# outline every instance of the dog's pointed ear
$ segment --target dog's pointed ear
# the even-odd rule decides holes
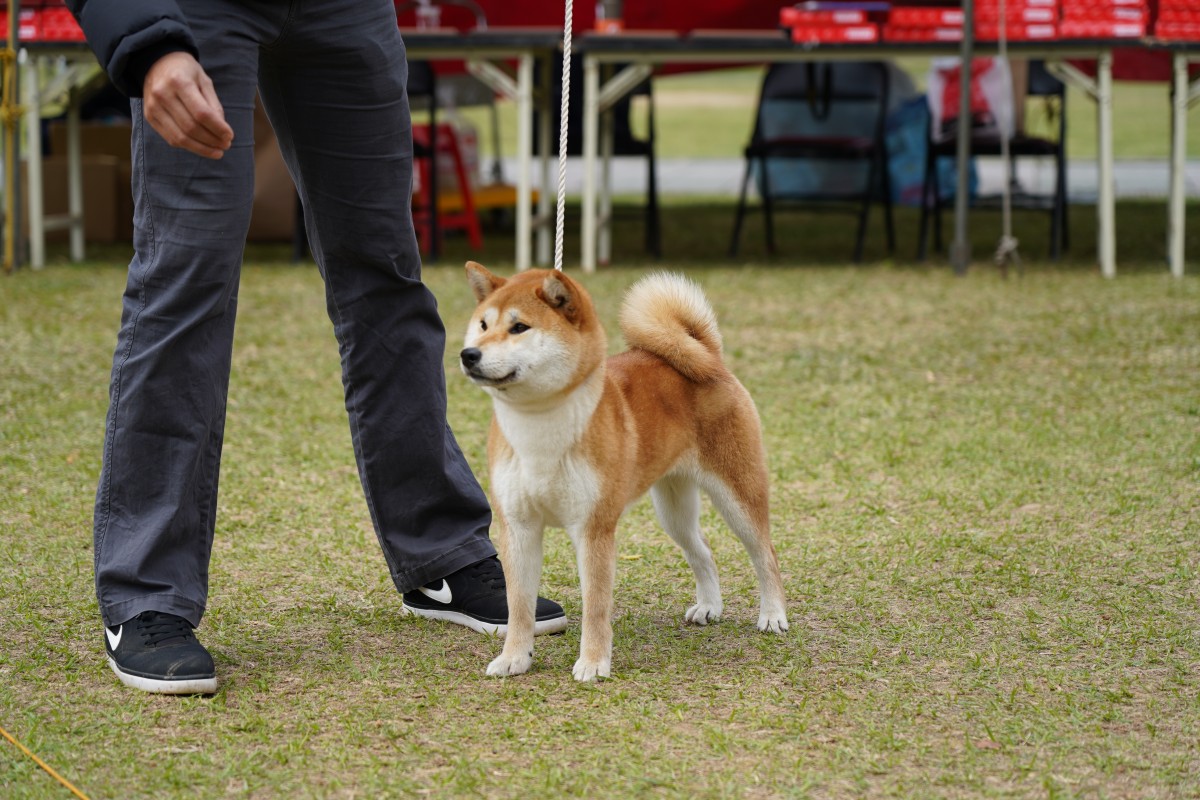
[[[553,271],[546,276],[537,294],[541,300],[564,315],[569,320],[574,322],[578,313],[578,305],[576,301],[575,290],[568,280],[559,271]]]
[[[478,301],[481,302],[496,290],[506,283],[506,279],[496,276],[480,264],[474,261],[468,261],[465,265],[468,280]]]

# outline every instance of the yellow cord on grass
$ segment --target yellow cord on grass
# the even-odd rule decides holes
[[[5,738],[11,742],[39,766],[81,800],[88,800],[87,796],[83,794],[80,790],[73,785],[1,727],[0,728],[0,734]]]

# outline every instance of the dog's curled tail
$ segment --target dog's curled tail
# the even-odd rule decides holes
[[[660,357],[689,379],[699,382],[710,380],[725,372],[722,357],[722,340],[715,313],[700,287],[681,275],[670,273],[654,273],[640,280],[628,291],[620,313],[620,326],[628,347],[644,350]]]

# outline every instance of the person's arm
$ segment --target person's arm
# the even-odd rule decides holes
[[[220,158],[232,143],[233,133],[226,120],[211,80],[199,63],[197,46],[185,19],[175,3],[164,0],[68,0],[68,5],[83,29],[86,39],[115,86],[130,97],[142,98],[144,118],[170,144],[208,158]]]
[[[67,0],[67,5],[79,23],[89,45],[116,88],[131,98],[143,97],[145,78],[152,66],[163,56],[173,52],[186,52],[198,59],[199,53],[195,40],[185,18],[174,0]]]

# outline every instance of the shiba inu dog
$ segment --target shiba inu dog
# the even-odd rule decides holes
[[[649,490],[661,524],[681,549],[695,576],[697,600],[685,613],[685,620],[702,626],[719,619],[724,609],[715,563],[700,527],[700,491],[705,490],[748,552],[760,586],[759,630],[782,634],[788,627],[781,577],[768,526],[768,477],[759,419],[749,393],[725,366],[715,314],[698,286],[678,275],[656,274],[642,279],[627,294],[619,320],[629,351],[607,358],[606,336],[587,291],[575,280],[557,271],[531,270],[505,280],[475,262],[466,263],[467,277],[478,301],[459,357],[464,374],[492,396],[494,414],[487,444],[492,498],[507,585],[509,621],[502,653],[486,669],[490,675],[524,674],[532,665],[535,604],[542,571],[544,527],[564,527],[576,550],[583,605],[581,652],[572,672],[579,682],[610,677],[616,528],[624,509]]]

